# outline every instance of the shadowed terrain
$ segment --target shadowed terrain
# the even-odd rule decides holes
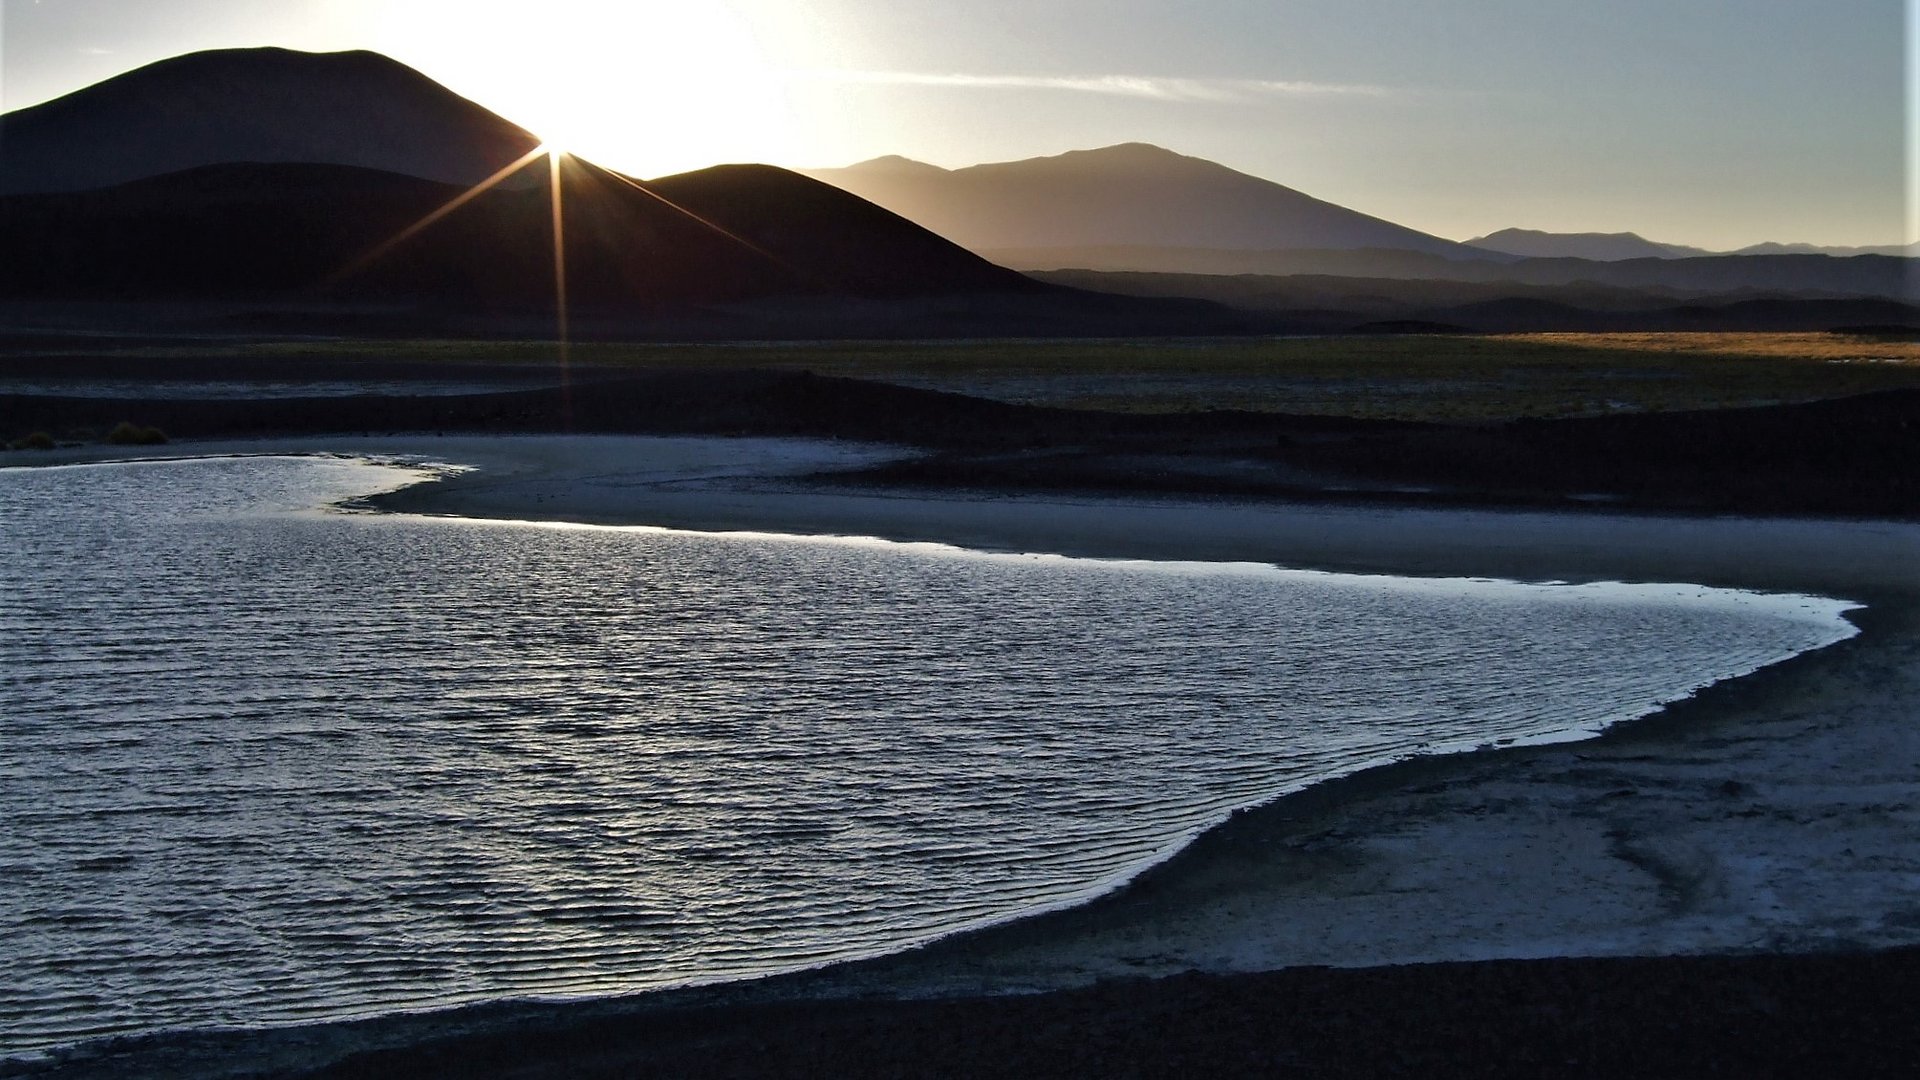
[[[531,190],[496,188],[478,196],[410,239],[382,251],[383,245],[461,194],[461,189],[398,174],[343,166],[300,164],[211,166],[97,191],[0,199],[0,245],[36,257],[9,261],[0,272],[0,291],[13,296],[152,300],[198,298],[424,301],[460,306],[552,310],[554,302],[552,210],[545,162],[528,171],[539,180]],[[820,183],[767,166],[726,166],[643,186],[576,159],[565,159],[562,175],[569,298],[580,306],[720,302],[773,295],[834,294],[876,297],[975,292],[1042,293],[1049,289],[947,244],[915,225]]]
[[[1313,968],[1234,976],[1192,975],[1114,983],[1044,995],[951,1001],[827,1002],[677,1010],[357,1055],[310,1077],[400,1077],[433,1074],[483,1077],[746,1076],[1335,1076],[1339,1077],[1789,1075],[1893,1076],[1920,1048],[1909,1005],[1920,990],[1920,959],[1912,949],[1861,955],[1538,960],[1349,970]]]
[[[605,368],[548,369],[546,386],[467,394],[195,399],[0,394],[0,430],[13,439],[40,430],[62,439],[95,439],[124,420],[158,428],[177,438],[359,432],[561,432],[804,435],[899,443],[935,452],[848,481],[944,488],[1209,494],[1343,501],[1625,508],[1723,512],[1911,517],[1920,511],[1920,390],[1903,389],[1793,405],[1457,424],[1255,412],[1116,413],[1018,404],[808,372],[720,368],[634,372]],[[436,369],[443,382],[498,382],[498,368],[446,365]],[[9,362],[11,372],[73,372],[73,362],[57,358]],[[341,381],[385,378],[381,364],[338,365]],[[193,366],[174,363],[167,366],[179,378]]]
[[[1486,333],[1610,332],[1820,331],[1852,326],[1920,326],[1920,306],[1879,295],[1836,296],[1798,288],[1804,280],[1781,287],[1736,285],[1693,288],[1683,285],[1611,283],[1583,278],[1562,283],[1543,273],[1544,281],[1358,277],[1323,274],[1261,275],[1181,274],[1066,270],[1032,273],[1039,280],[1082,289],[1147,298],[1185,298],[1210,301],[1291,324],[1300,330],[1325,332],[1419,330]],[[1851,268],[1865,289],[1874,289],[1875,266]],[[1897,292],[1898,266],[1879,276],[1886,292]],[[1536,264],[1513,267],[1517,278]]]

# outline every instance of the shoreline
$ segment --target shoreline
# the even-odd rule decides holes
[[[1920,741],[1899,731],[1920,684],[1920,525],[1307,506],[1217,501],[868,491],[797,479],[776,445],[754,462],[681,460],[672,469],[634,470],[632,437],[410,438],[173,445],[114,459],[324,451],[462,461],[462,451],[486,458],[481,468],[369,499],[385,511],[702,529],[824,533],[1095,557],[1264,562],[1349,572],[1551,580],[1666,581],[1830,595],[1868,605],[1848,615],[1860,635],[1729,681],[1585,741],[1424,757],[1364,770],[1238,813],[1122,887],[1084,904],[940,940],[905,953],[764,980],[556,1005],[508,1003],[331,1025],[203,1039],[308,1046],[274,1068],[310,1066],[349,1052],[516,1026],[549,1027],[704,1003],[1005,995],[1143,976],[1518,957],[1881,948],[1920,942],[1920,910],[1898,909],[1899,883],[1920,869],[1901,841],[1920,821],[1910,803],[1888,802],[1885,775],[1833,779],[1818,791],[1785,773],[1811,756],[1895,769],[1920,759]],[[1856,788],[1847,856],[1795,846],[1795,812],[1839,808]],[[1782,849],[1822,864],[1819,882],[1755,875],[1752,859]],[[800,464],[864,463],[890,450],[843,447]],[[1874,904],[1895,907],[1878,927],[1864,921]],[[1824,905],[1830,924],[1824,931],[1807,917]],[[1409,926],[1441,931],[1414,941]]]
[[[365,506],[386,512],[533,522],[655,527],[703,532],[757,532],[796,537],[861,537],[998,552],[1185,562],[1252,562],[1341,573],[1427,577],[1499,578],[1525,582],[1668,582],[1764,591],[1814,592],[1858,601],[1871,594],[1920,597],[1920,521],[1616,512],[1587,508],[1517,509],[1305,502],[1209,495],[1040,494],[967,487],[909,487],[837,482],[834,475],[921,456],[914,448],[810,438],[618,435],[343,435],[176,442],[156,447],[95,446],[58,451],[0,454],[0,467],[31,467],[204,456],[321,455],[417,460],[472,467],[365,499]]]

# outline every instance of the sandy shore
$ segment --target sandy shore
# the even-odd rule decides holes
[[[1679,581],[1772,591],[1814,592],[1862,602],[1860,637],[1727,684],[1590,742],[1410,762],[1349,778],[1243,814],[1124,891],[1087,906],[768,987],[769,996],[944,996],[1075,987],[1112,977],[1498,958],[1802,951],[1920,945],[1920,524],[1311,507],[1219,501],[1144,501],[866,489],[797,475],[870,464],[895,453],[882,447],[794,442],[538,437],[298,440],[163,448],[168,454],[319,451],[418,456],[477,468],[374,499],[386,511],[886,538],[1103,557],[1256,561],[1355,572],[1561,580]],[[378,1042],[403,1043],[467,1026],[454,1020],[392,1027]]]

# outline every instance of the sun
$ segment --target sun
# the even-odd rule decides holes
[[[724,3],[647,0],[612,4],[587,0],[543,0],[539,3],[480,0],[458,4],[404,0],[380,5],[376,47],[541,137],[546,149],[559,150],[634,176],[650,177],[728,162],[783,160],[793,157],[794,129],[783,83],[753,29]]]

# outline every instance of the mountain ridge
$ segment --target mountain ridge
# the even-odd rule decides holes
[[[531,189],[498,188],[478,195],[401,243],[389,243],[462,193],[458,186],[363,167],[317,163],[231,163],[205,166],[101,189],[0,197],[0,247],[46,252],[45,257],[0,265],[0,295],[74,297],[382,299],[539,307],[553,304],[551,206],[546,169]],[[776,295],[896,296],[1047,290],[828,185],[770,166],[723,166],[648,182],[632,181],[575,158],[563,164],[567,264],[574,298],[584,304],[734,301]]]
[[[333,164],[377,169],[439,182],[473,185],[535,149],[539,138],[393,59],[366,50],[326,53],[260,48],[205,51],[157,61],[45,103],[0,115],[0,194],[15,195],[98,189],[203,166],[241,162]]]
[[[1577,258],[1598,261],[1621,261],[1640,258],[1696,258],[1722,256],[1823,255],[1842,258],[1863,255],[1910,257],[1920,253],[1920,245],[1831,246],[1802,243],[1765,242],[1731,250],[1716,250],[1650,240],[1634,232],[1608,233],[1596,232],[1564,233],[1518,228],[1509,228],[1464,241],[1470,246],[1527,258]]]
[[[971,250],[1119,245],[1260,250],[1283,248],[1353,249],[1391,248],[1457,257],[1484,255],[1463,245],[1323,200],[1221,164],[1149,144],[1135,142],[1016,161],[988,163],[950,170],[894,155],[839,169],[801,170],[892,210]]]
[[[1558,233],[1518,228],[1509,228],[1465,241],[1469,246],[1529,258],[1578,258],[1596,261],[1620,261],[1639,258],[1680,258],[1717,254],[1706,249],[1669,244],[1649,240],[1633,232],[1604,233],[1600,232]]]
[[[280,48],[194,53],[148,65],[47,103],[0,117],[7,186],[0,186],[0,250],[38,252],[34,259],[0,260],[0,295],[54,302],[95,300],[418,305],[444,311],[536,313],[556,307],[553,178],[531,135],[392,59],[370,52],[314,54]],[[829,185],[773,166],[735,164],[642,182],[565,155],[560,158],[568,301],[620,317],[694,305],[757,303],[798,296],[820,305],[918,303],[929,297],[996,297],[1070,306],[1077,295],[996,266],[899,216]],[[468,191],[516,162],[528,166],[508,184]]]

